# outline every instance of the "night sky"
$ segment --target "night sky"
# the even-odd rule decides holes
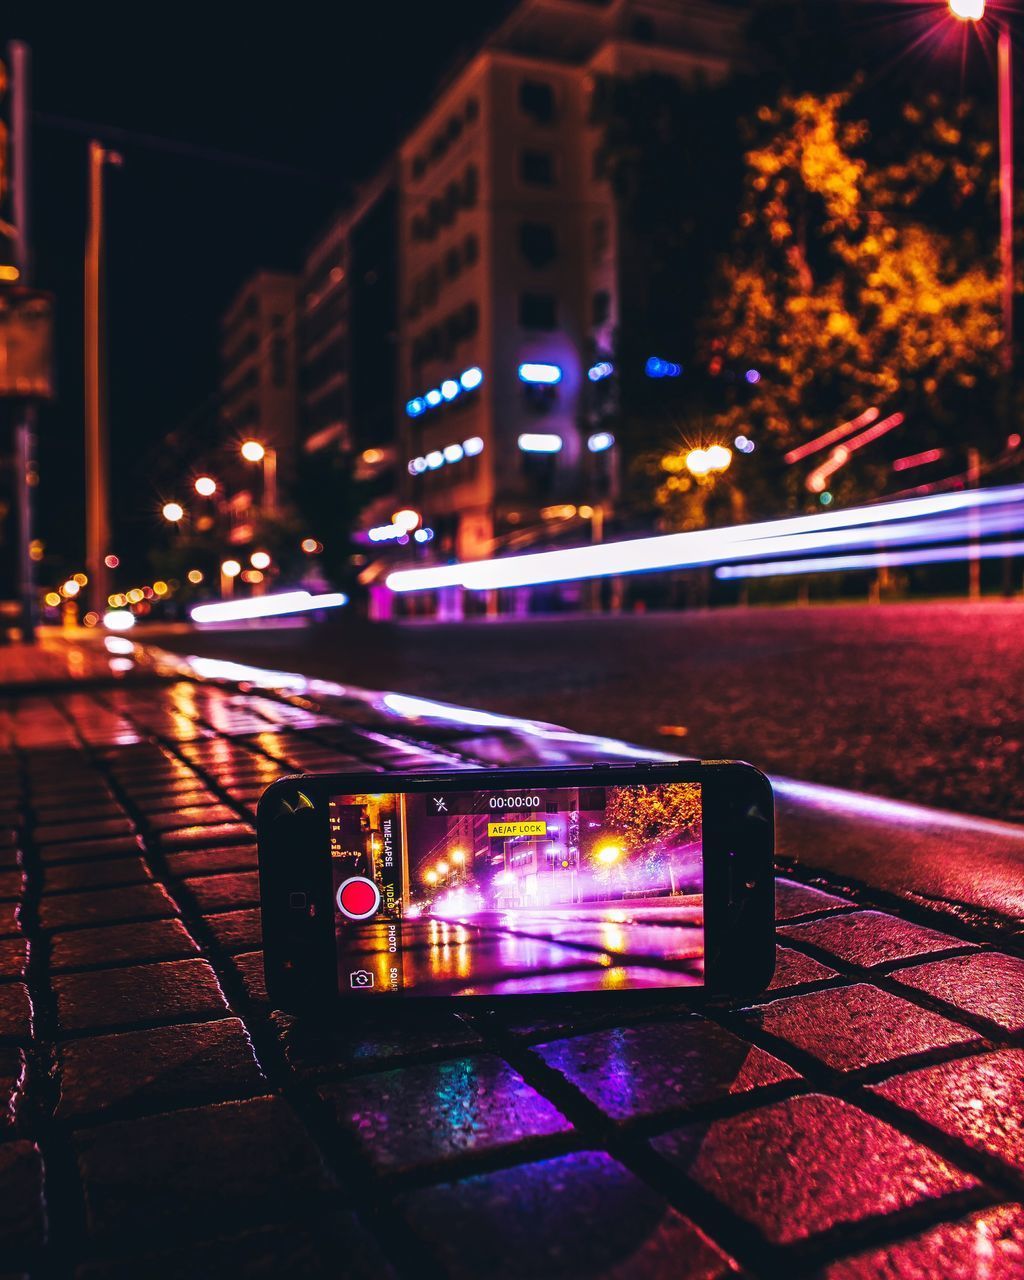
[[[41,414],[37,527],[55,561],[41,566],[41,581],[81,566],[84,547],[81,352],[82,269],[87,142],[92,135],[123,153],[124,168],[108,172],[108,312],[115,549],[139,563],[162,496],[156,481],[163,439],[182,424],[199,431],[216,424],[218,316],[246,275],[256,267],[295,269],[311,239],[355,183],[369,177],[433,95],[442,77],[514,5],[512,0],[436,4],[275,5],[271,22],[254,6],[6,6],[0,37],[28,40],[34,57],[36,284],[57,294],[60,400]],[[896,80],[935,64],[928,49],[916,48],[915,29],[891,20],[923,13],[918,0],[846,0],[839,7],[865,16],[875,46],[884,10],[886,59]],[[841,0],[815,0],[809,9],[826,8]]]

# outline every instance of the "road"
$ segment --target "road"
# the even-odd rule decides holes
[[[315,629],[180,634],[158,641],[170,647],[549,720],[582,731],[609,734],[681,754],[745,758],[770,771],[978,814],[1024,821],[1022,694],[1024,690],[1024,602],[988,602],[729,610],[620,617],[565,616],[457,624],[368,624],[347,617]]]

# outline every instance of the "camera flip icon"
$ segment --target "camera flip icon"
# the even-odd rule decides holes
[[[372,972],[364,969],[358,969],[350,972],[350,986],[355,989],[368,989],[374,987],[374,976]]]

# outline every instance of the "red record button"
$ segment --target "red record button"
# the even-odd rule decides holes
[[[340,912],[351,919],[358,920],[366,919],[375,914],[380,906],[381,896],[376,884],[367,877],[353,876],[344,881],[337,890],[336,899]]]

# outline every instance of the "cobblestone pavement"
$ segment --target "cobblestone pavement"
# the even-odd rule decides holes
[[[250,1276],[580,1277],[871,1276],[1007,1277],[1024,1275],[1024,975],[1020,921],[918,907],[836,873],[825,880],[795,846],[781,848],[778,970],[770,992],[746,1008],[640,1010],[623,998],[567,1010],[383,1020],[357,1028],[300,1021],[269,1006],[263,985],[252,811],[264,786],[284,771],[474,764],[472,745],[428,740],[412,721],[383,734],[326,713],[307,696],[285,701],[229,685],[180,679],[68,684],[54,668],[50,687],[28,686],[0,698],[0,1104],[0,1274],[79,1277]],[[903,832],[896,823],[888,834],[897,859]],[[80,657],[76,674],[96,674]]]

